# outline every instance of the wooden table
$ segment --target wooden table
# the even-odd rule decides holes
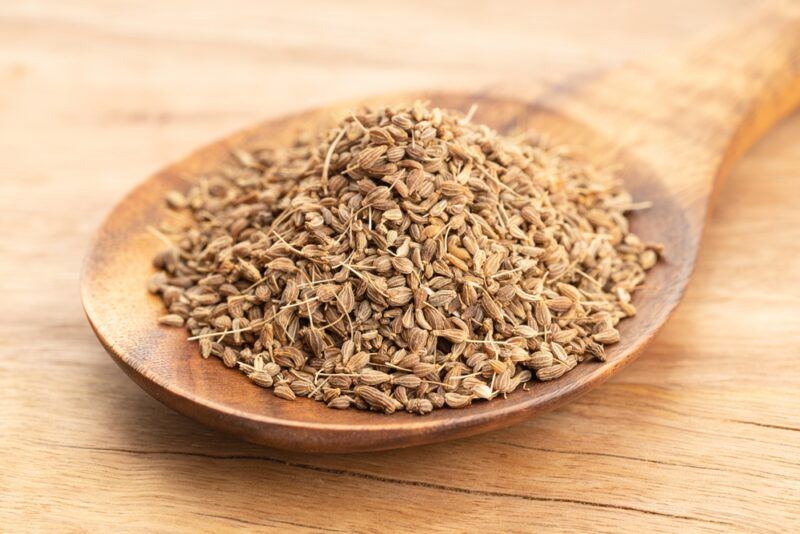
[[[406,450],[345,456],[312,456],[265,449],[213,432],[167,409],[139,390],[107,357],[86,324],[78,298],[77,277],[89,235],[119,197],[148,174],[200,144],[259,119],[318,104],[395,89],[471,86],[529,72],[531,79],[550,82],[675,47],[750,9],[756,1],[590,2],[386,3],[327,2],[267,4],[253,0],[107,3],[81,0],[69,3],[3,2],[0,7],[0,299],[0,530],[123,530],[216,531],[238,527],[335,531],[554,530],[800,530],[800,209],[800,114],[786,120],[739,164],[721,191],[693,282],[678,312],[638,362],[610,382],[572,404],[514,428],[456,442]]]

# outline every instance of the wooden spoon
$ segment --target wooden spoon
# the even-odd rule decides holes
[[[342,452],[397,448],[456,438],[503,427],[559,405],[598,385],[631,361],[654,336],[678,303],[692,271],[715,184],[737,158],[766,129],[800,102],[800,19],[789,5],[768,10],[705,46],[655,62],[634,66],[525,95],[517,88],[489,90],[473,94],[429,92],[376,97],[361,103],[385,104],[427,99],[441,107],[464,110],[478,103],[477,120],[501,130],[536,129],[563,141],[598,163],[623,163],[622,177],[637,199],[652,200],[655,207],[632,218],[633,231],[647,239],[665,243],[665,259],[649,273],[645,287],[634,296],[638,314],[620,324],[622,341],[609,350],[607,363],[583,363],[559,380],[532,384],[528,391],[518,391],[503,399],[476,403],[466,409],[441,409],[423,417],[400,413],[390,416],[353,410],[337,411],[306,398],[291,402],[278,399],[215,360],[203,361],[184,330],[159,327],[156,320],[163,312],[161,301],[145,292],[146,279],[152,274],[151,257],[164,246],[145,230],[166,217],[164,197],[169,190],[187,188],[183,178],[214,169],[228,156],[230,149],[264,141],[288,143],[297,132],[353,107],[353,103],[271,120],[210,145],[149,178],[116,207],[96,234],[85,263],[81,284],[83,304],[92,327],[109,354],[134,381],[161,402],[208,425],[258,443],[294,450]],[[759,246],[755,243],[742,243],[742,248]]]

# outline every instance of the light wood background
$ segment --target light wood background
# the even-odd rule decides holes
[[[691,286],[681,307],[642,358],[613,380],[570,405],[516,427],[465,440],[406,450],[345,456],[303,455],[264,449],[209,430],[163,407],[132,384],[105,354],[83,318],[76,281],[89,236],[116,200],[151,172],[207,141],[271,115],[361,95],[421,87],[465,87],[530,74],[531,83],[551,82],[686,44],[759,3],[729,0],[473,2],[261,2],[253,0],[151,2],[78,0],[67,2],[0,2],[0,523],[0,530],[94,530],[219,531],[238,527],[314,531],[528,531],[532,530],[731,531],[797,531],[800,527],[800,149],[800,114],[785,121],[747,155],[723,186]]]

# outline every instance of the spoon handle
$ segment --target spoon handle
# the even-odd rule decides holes
[[[715,183],[747,148],[777,121],[800,104],[800,4],[788,2],[773,4],[729,28],[711,40],[654,60],[629,65],[554,95],[549,101],[554,106],[583,121],[636,154],[654,167],[672,193],[694,206],[694,220],[702,225]]]
[[[800,3],[792,1],[779,4],[738,30],[709,47],[707,57],[699,50],[693,61],[701,71],[706,63],[713,67],[713,77],[704,88],[719,106],[721,113],[716,121],[711,121],[717,133],[726,144],[709,143],[710,155],[720,157],[714,179],[724,176],[743,153],[778,121],[800,105]],[[702,106],[706,99],[700,91],[696,97],[697,106]]]

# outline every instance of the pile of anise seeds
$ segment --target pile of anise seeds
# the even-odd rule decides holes
[[[337,409],[356,408],[391,413],[401,409],[421,415],[445,406],[461,408],[477,400],[504,396],[534,380],[555,380],[586,359],[605,360],[604,346],[619,341],[618,322],[637,313],[630,296],[656,262],[661,246],[644,242],[630,232],[626,212],[647,206],[635,203],[615,176],[581,161],[541,138],[505,137],[465,116],[418,103],[408,107],[368,109],[351,114],[329,130],[299,138],[291,148],[238,150],[214,173],[196,177],[188,193],[171,192],[166,199],[171,208],[189,215],[190,224],[153,231],[172,244],[154,260],[158,272],[149,282],[150,291],[161,296],[168,310],[161,324],[187,328],[204,358],[215,356],[281,398],[309,397]]]

